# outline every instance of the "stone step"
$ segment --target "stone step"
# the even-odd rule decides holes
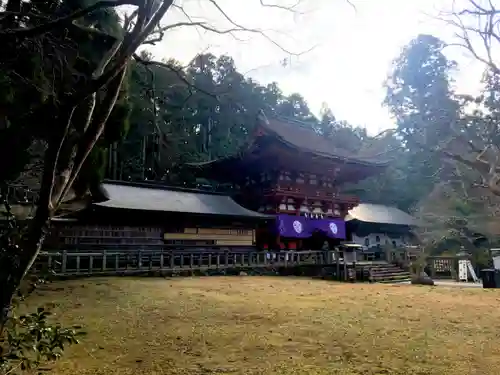
[[[397,273],[395,274],[404,273],[408,273],[408,272],[401,269],[389,269],[385,270],[371,270],[372,274],[383,275],[388,274],[392,274]]]
[[[377,280],[392,279],[390,280],[397,279],[406,279],[410,278],[410,274],[408,273],[405,274],[403,273],[399,274],[395,274],[379,275],[373,275],[372,278],[373,280]]]
[[[409,277],[405,279],[390,280],[376,281],[376,283],[380,283],[385,284],[383,283],[390,284],[410,284],[411,282],[411,277]]]
[[[397,266],[393,265],[386,265],[388,266],[371,267],[367,267],[373,271],[378,271],[378,270],[382,271],[387,270],[401,270],[401,268]]]
[[[406,284],[411,283],[411,278],[409,277],[406,278],[390,279],[373,280],[372,283],[385,284]]]
[[[385,265],[375,265],[368,268],[371,272],[373,282],[383,283],[386,282],[406,282],[411,280],[411,276],[410,273],[397,266],[390,264]]]

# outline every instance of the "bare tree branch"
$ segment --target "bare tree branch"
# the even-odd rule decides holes
[[[7,29],[0,31],[0,39],[13,37],[18,38],[29,38],[38,36],[65,25],[85,16],[97,10],[105,8],[121,6],[122,5],[132,5],[139,6],[140,4],[139,0],[102,0],[84,9],[79,10],[71,14],[43,24],[41,25],[29,28]],[[19,13],[19,15],[25,16],[27,14]],[[13,12],[9,12],[11,16]]]
[[[296,8],[300,5],[302,1],[301,0],[297,0],[294,5],[287,6],[275,4],[271,4],[267,3],[263,0],[260,0],[260,2],[261,6],[269,8],[272,8],[279,9],[291,12],[297,13],[297,12]]]
[[[172,5],[177,9],[188,19],[188,22],[179,22],[161,27],[156,32],[161,33],[179,27],[188,26],[192,26],[217,34],[223,35],[228,34],[239,41],[245,41],[236,36],[236,34],[243,34],[247,33],[260,35],[267,41],[279,48],[282,51],[289,55],[298,56],[305,54],[317,48],[317,44],[303,51],[295,52],[288,49],[283,46],[271,37],[268,32],[278,32],[271,29],[265,30],[247,27],[235,21],[217,2],[217,0],[207,0],[222,16],[232,27],[226,28],[217,28],[205,21],[194,21],[187,13],[182,6],[176,5]],[[274,8],[292,12],[299,13],[295,8],[302,2],[299,0],[293,5],[289,6],[265,3],[261,0],[261,5],[268,8]]]
[[[453,9],[451,13],[446,14],[441,19],[458,30],[454,36],[460,41],[449,46],[458,46],[465,49],[478,61],[484,64],[485,71],[495,75],[500,75],[500,66],[496,60],[493,52],[500,47],[500,12],[491,0],[480,4],[477,0],[468,0],[468,6],[464,9],[457,10]],[[467,166],[480,173],[482,180],[482,186],[487,186],[489,190],[495,194],[500,196],[500,150],[497,145],[496,137],[499,131],[498,123],[489,124],[483,121],[481,135],[477,124],[473,121],[459,130],[454,129],[455,139],[459,140],[471,150],[477,156],[472,160],[465,158],[460,153],[447,150],[446,145],[439,151],[446,157]],[[487,115],[485,121],[489,121]]]
[[[201,88],[197,87],[187,80],[185,76],[183,75],[182,70],[177,69],[171,65],[167,64],[168,63],[158,61],[146,60],[142,58],[138,55],[134,53],[133,57],[136,61],[147,67],[152,65],[167,69],[175,74],[178,78],[180,80],[188,87],[194,88],[196,90],[208,96],[218,99],[218,96],[215,94],[207,91]]]
[[[493,56],[492,51],[500,46],[500,35],[499,31],[500,21],[500,11],[496,9],[492,1],[488,1],[488,9],[480,5],[474,0],[468,0],[470,7],[465,9],[457,10],[454,9],[450,12],[445,12],[438,19],[444,21],[458,30],[454,35],[461,42],[449,44],[465,48],[477,60],[481,62],[492,71],[496,73],[500,73],[500,69]],[[474,38],[477,38],[482,42],[480,47],[476,45]],[[475,26],[468,25],[473,21],[477,22]],[[467,20],[467,25],[464,21]]]

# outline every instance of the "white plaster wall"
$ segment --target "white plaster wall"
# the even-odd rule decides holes
[[[355,235],[357,234],[352,234],[352,239],[354,243],[364,246],[366,246],[366,237],[369,241],[368,247],[372,247],[376,246],[380,243],[380,246],[391,245],[394,240],[397,247],[407,243],[407,236],[402,236],[394,238],[394,237],[390,238],[387,234],[383,233],[370,233],[368,236],[362,237]],[[378,236],[379,241],[376,240]]]

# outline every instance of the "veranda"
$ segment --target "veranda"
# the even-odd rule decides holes
[[[386,251],[386,259],[377,261],[367,259],[367,255],[355,249],[341,248],[333,250],[285,251],[274,252],[268,251],[194,251],[181,250],[176,251],[154,250],[125,251],[107,250],[84,252],[73,250],[41,252],[36,269],[41,270],[48,267],[59,277],[71,277],[101,275],[137,275],[146,274],[167,276],[176,275],[197,275],[237,274],[243,272],[321,277],[342,281],[404,281],[409,279],[412,265],[419,256],[419,250],[415,248],[407,249],[392,249]],[[457,278],[458,260],[465,257],[427,257],[425,267],[432,278]]]

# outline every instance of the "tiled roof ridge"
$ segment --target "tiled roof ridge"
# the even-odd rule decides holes
[[[139,188],[152,189],[179,192],[195,193],[199,194],[216,195],[226,196],[230,195],[222,192],[218,192],[210,190],[191,188],[162,184],[163,183],[148,181],[131,181],[115,180],[111,180],[105,179],[103,181],[103,185],[109,184],[110,185],[116,185],[132,187]]]
[[[346,220],[356,220],[371,223],[405,225],[417,225],[417,221],[416,218],[406,211],[395,206],[391,206],[377,203],[372,203],[362,202],[348,212]]]
[[[271,132],[283,142],[297,148],[323,156],[333,158],[335,158],[358,163],[365,163],[375,165],[385,165],[387,162],[374,161],[367,158],[355,155],[350,151],[333,146],[328,151],[316,149],[311,145],[307,146],[301,145],[292,138],[285,134],[281,134],[277,129],[274,129],[270,121],[274,120],[285,126],[288,126],[292,124],[300,126],[301,130],[310,133],[311,136],[318,139],[318,142],[324,143],[328,141],[312,129],[306,122],[299,120],[273,114],[268,117],[263,110],[258,111],[257,119],[258,123]]]

